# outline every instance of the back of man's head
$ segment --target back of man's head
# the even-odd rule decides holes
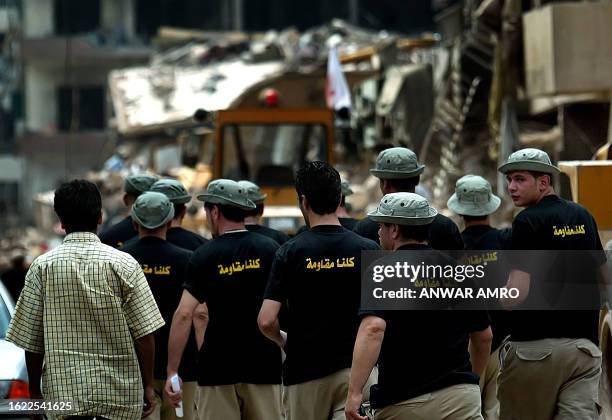
[[[298,196],[304,196],[308,202],[313,212],[319,215],[331,214],[335,212],[340,202],[341,196],[340,175],[332,166],[325,162],[319,161],[313,161],[305,164],[298,170],[295,181],[295,186]]]
[[[63,184],[55,191],[54,204],[54,209],[67,233],[83,231],[95,232],[100,220],[102,203],[101,199],[101,195],[96,185],[86,180],[77,179]]]

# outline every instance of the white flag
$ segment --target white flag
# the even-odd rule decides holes
[[[346,108],[351,109],[351,97],[347,82],[344,76],[338,57],[337,52],[335,47],[330,47],[329,51],[327,67],[326,96],[327,106],[335,110]]]

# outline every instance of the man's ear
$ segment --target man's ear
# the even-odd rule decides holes
[[[126,207],[128,207],[129,202],[128,199],[128,194],[126,193],[124,193],[123,198],[123,202]]]
[[[97,225],[101,225],[103,221],[103,214],[104,213],[100,212],[98,217],[97,224]]]
[[[218,220],[220,213],[218,205],[213,205],[211,209],[210,210],[211,218],[214,220]]]
[[[396,240],[400,238],[400,234],[399,225],[396,224],[392,224],[390,227],[390,235],[393,240]]]
[[[552,176],[548,174],[544,174],[536,178],[536,180],[537,186],[539,191],[543,191],[547,189],[548,187],[552,186]]]
[[[309,209],[310,207],[308,200],[305,195],[300,195],[299,197],[302,208],[305,210]]]

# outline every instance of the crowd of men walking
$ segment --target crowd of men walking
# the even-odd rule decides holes
[[[203,202],[212,241],[180,227],[191,197],[180,182],[143,174],[126,178],[124,202],[131,214],[97,237],[101,216],[101,196],[95,185],[82,179],[64,183],[55,193],[54,208],[67,234],[62,245],[36,259],[29,270],[6,339],[25,349],[31,398],[75,401],[76,411],[68,415],[51,411],[50,417],[126,419],[175,419],[175,408],[181,402],[185,419],[220,420],[293,420],[375,419],[598,419],[598,388],[602,355],[597,345],[598,311],[506,311],[518,303],[506,299],[487,311],[418,311],[372,310],[361,306],[362,251],[428,252],[428,263],[449,264],[471,250],[599,250],[592,267],[580,267],[584,276],[603,274],[606,261],[593,218],[585,208],[560,198],[553,189],[553,179],[559,172],[544,151],[526,148],[513,153],[499,169],[506,177],[509,193],[516,206],[526,208],[515,217],[511,230],[491,227],[489,216],[499,208],[501,201],[484,178],[469,174],[458,180],[447,207],[464,220],[464,232],[415,192],[424,168],[410,149],[395,147],[381,152],[371,173],[379,179],[383,197],[375,210],[360,222],[350,218],[344,208],[345,196],[352,192],[332,166],[321,161],[306,163],[296,172],[295,188],[306,226],[292,238],[259,224],[266,195],[250,181],[213,180],[197,198]],[[526,295],[536,280],[529,266],[519,262],[497,276],[498,285],[520,290]],[[583,226],[578,235],[556,235],[553,226]],[[173,390],[171,378],[176,374],[182,379],[182,391]]]

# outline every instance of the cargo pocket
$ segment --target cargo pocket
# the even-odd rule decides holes
[[[584,353],[594,358],[600,358],[602,357],[602,353],[600,349],[596,346],[594,344],[586,343],[577,343],[576,345],[578,349],[582,351]]]
[[[549,357],[552,353],[552,347],[547,347],[541,348],[526,346],[516,346],[516,355],[520,360],[527,361],[541,361]]]

